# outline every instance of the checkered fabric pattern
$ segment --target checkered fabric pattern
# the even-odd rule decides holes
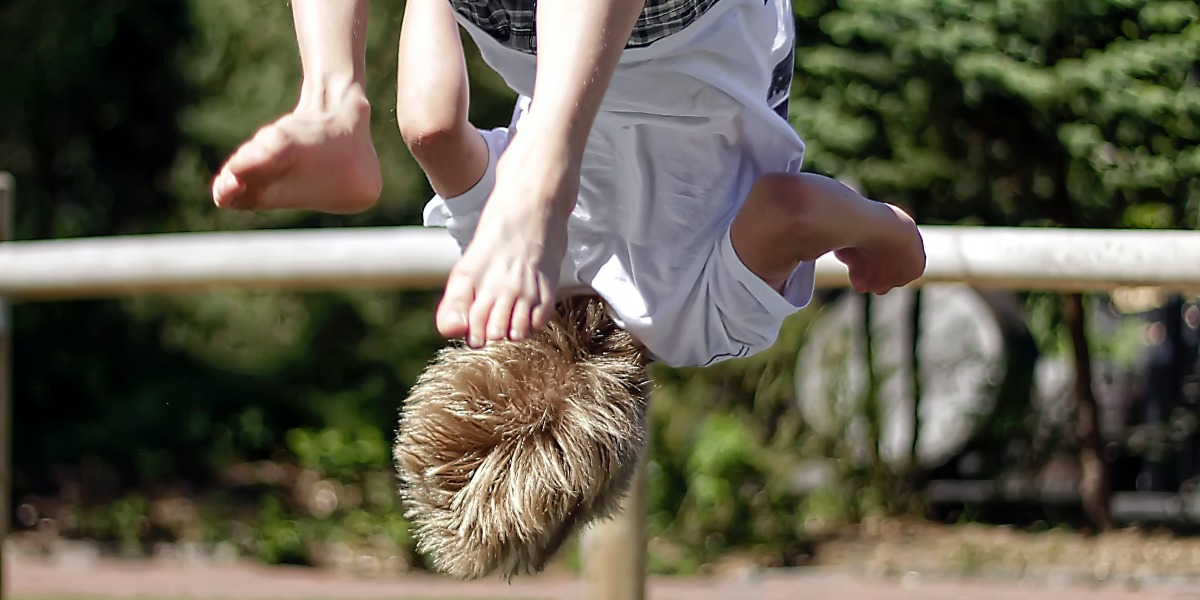
[[[535,22],[536,0],[449,0],[457,12],[503,45],[525,53],[536,53],[536,35]],[[720,0],[646,0],[645,7],[634,27],[626,48],[635,48],[647,46],[660,39],[687,27]]]

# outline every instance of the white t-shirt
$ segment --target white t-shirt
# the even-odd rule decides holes
[[[748,270],[737,257],[729,241],[728,228],[755,181],[766,172],[800,171],[805,144],[778,111],[786,113],[795,44],[790,0],[719,0],[692,24],[645,47],[625,49],[604,98],[585,151],[578,202],[568,224],[568,247],[559,284],[565,289],[593,290],[608,302],[614,320],[640,340],[657,360],[673,366],[702,366],[759,352],[774,343],[783,320],[812,300],[813,263],[801,263],[781,295]],[[509,126],[482,131],[493,156],[486,175],[472,190],[455,198],[434,197],[425,209],[425,225],[446,227],[463,248],[470,242],[479,214],[494,183],[495,162],[528,109],[536,71],[536,56],[505,47],[461,16],[459,22],[473,38],[486,62],[520,95]]]

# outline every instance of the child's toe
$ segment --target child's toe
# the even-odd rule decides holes
[[[223,170],[214,180],[212,188],[213,200],[218,207],[230,207],[236,204],[238,194],[246,188],[229,170]]]

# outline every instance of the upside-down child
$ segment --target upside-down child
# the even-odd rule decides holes
[[[921,237],[912,219],[897,207],[867,199],[834,180],[801,171],[805,145],[786,119],[795,44],[790,0],[407,0],[399,46],[397,117],[400,133],[437,195],[425,207],[424,225],[445,227],[464,251],[449,277],[435,320],[440,333],[478,348],[493,340],[525,340],[545,324],[556,299],[580,293],[601,296],[617,324],[635,337],[655,360],[674,366],[706,365],[759,352],[774,343],[784,319],[811,301],[815,259],[831,251],[847,265],[854,289],[882,293],[917,279],[926,265]],[[370,105],[364,92],[366,0],[293,0],[293,8],[304,75],[298,106],[242,144],[212,184],[219,207],[261,210],[295,208],[335,213],[359,212],[372,206],[380,194],[380,169],[368,128]],[[468,78],[458,27],[470,34],[485,60],[519,96],[508,126],[481,130],[468,121]]]

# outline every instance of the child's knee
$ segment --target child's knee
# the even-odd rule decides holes
[[[397,109],[397,126],[404,142],[410,148],[434,145],[444,145],[456,136],[456,131],[460,126],[452,119],[440,114],[436,109],[423,108],[398,104]]]
[[[397,125],[403,140],[409,150],[418,161],[461,154],[461,147],[469,138],[469,124],[464,120],[459,120],[453,115],[440,114],[437,110],[419,110],[398,108]]]

